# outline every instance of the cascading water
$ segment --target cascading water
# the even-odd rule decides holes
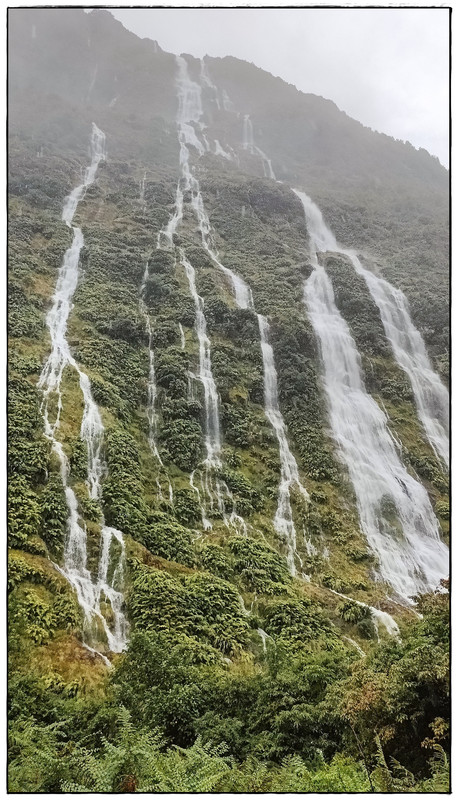
[[[97,578],[95,583],[87,566],[87,534],[84,525],[80,523],[77,498],[72,488],[68,485],[69,471],[68,459],[56,435],[59,428],[62,409],[61,383],[64,369],[68,365],[77,371],[84,402],[84,408],[80,436],[87,444],[88,464],[87,484],[90,498],[100,501],[101,489],[100,482],[107,469],[101,454],[104,430],[98,407],[93,400],[89,378],[79,367],[71,354],[66,336],[68,319],[72,306],[72,298],[78,282],[79,257],[84,241],[81,229],[72,225],[77,206],[94,180],[99,162],[105,158],[105,135],[93,122],[91,142],[92,160],[85,172],[83,183],[76,187],[66,199],[62,219],[73,232],[72,244],[65,254],[59,273],[51,308],[46,317],[51,339],[51,351],[42,371],[38,384],[43,393],[42,410],[45,434],[52,444],[52,448],[58,457],[68,510],[67,533],[64,551],[64,567],[61,571],[76,591],[79,603],[85,614],[85,632],[92,640],[96,619],[104,631],[109,651],[120,652],[126,645],[127,623],[121,609],[123,600],[121,589],[124,557],[124,543],[122,533],[106,526],[102,519],[100,559]],[[113,540],[118,542],[118,559],[110,582],[108,576]],[[113,619],[113,631],[101,611],[102,599],[109,602]],[[54,421],[50,420],[50,403],[57,405]]]
[[[153,454],[162,467],[163,463],[156,443],[157,421],[156,405],[157,393],[157,388],[155,376],[154,355],[154,351],[152,345],[152,329],[150,317],[144,301],[144,295],[149,275],[149,264],[147,263],[145,269],[142,283],[140,291],[139,308],[145,320],[145,325],[148,337],[149,363],[149,373],[147,390],[148,394],[147,410],[148,426],[148,443]]]
[[[164,470],[164,465],[156,441],[158,418],[156,410],[157,394],[157,388],[155,370],[155,364],[153,342],[153,332],[150,315],[144,299],[147,282],[149,278],[149,261],[146,264],[140,289],[139,302],[139,309],[145,321],[145,326],[148,338],[149,374],[148,374],[147,397],[148,439],[149,448],[157,461],[162,472]],[[173,489],[168,474],[165,472],[165,478],[167,482],[169,501],[173,506]],[[163,500],[162,488],[159,475],[156,478],[159,499]],[[161,247],[160,241],[161,233],[158,235],[157,250]]]
[[[212,372],[210,349],[210,341],[207,335],[203,300],[197,292],[195,280],[195,270],[181,247],[178,251],[178,260],[184,269],[188,282],[190,293],[194,301],[196,313],[195,327],[199,345],[199,369],[198,378],[202,384],[204,393],[205,427],[204,433],[206,454],[203,464],[203,473],[201,477],[202,495],[194,483],[194,471],[190,478],[191,486],[198,493],[204,529],[211,529],[211,524],[207,512],[207,499],[211,513],[215,501],[219,513],[228,525],[239,519],[245,524],[235,513],[234,508],[229,518],[226,513],[223,495],[231,494],[224,483],[218,479],[213,480],[213,473],[221,468],[221,439],[219,415],[219,398]],[[199,191],[198,182],[191,173],[189,162],[190,157],[189,146],[195,147],[201,156],[205,150],[197,136],[193,123],[200,132],[203,127],[200,121],[203,113],[200,86],[190,80],[185,59],[178,55],[177,59],[178,73],[177,81],[178,95],[178,107],[177,122],[180,151],[180,165],[181,175],[177,186],[174,211],[168,223],[158,236],[158,247],[174,248],[173,237],[183,217],[184,203],[184,193]]]
[[[400,597],[408,601],[419,592],[435,589],[441,579],[448,575],[448,550],[439,537],[438,525],[425,488],[408,473],[401,461],[389,430],[387,417],[366,391],[361,376],[359,355],[346,323],[336,307],[331,283],[323,267],[319,264],[317,253],[335,249],[335,240],[323,223],[320,211],[305,193],[293,190],[302,202],[309,232],[311,261],[314,269],[305,286],[304,297],[310,319],[319,342],[324,368],[324,381],[332,430],[343,460],[346,464],[355,491],[362,529],[371,547],[378,557],[381,577],[392,586]]]
[[[356,272],[364,278],[373,299],[379,310],[386,336],[392,348],[395,359],[410,379],[419,417],[431,445],[435,452],[448,466],[449,452],[448,428],[449,424],[449,399],[448,392],[431,366],[422,337],[411,321],[406,297],[401,291],[363,267],[355,251],[343,248],[338,245],[333,234],[326,225],[320,211],[308,198],[307,200],[310,218],[313,224],[316,240],[319,244],[318,248],[346,256],[351,262]]]
[[[271,161],[263,151],[257,146],[254,143],[253,127],[249,115],[245,114],[243,121],[242,144],[243,148],[252,155],[256,154],[260,156],[263,164],[264,176],[276,180],[276,178],[272,166]]]
[[[309,502],[309,495],[300,480],[297,463],[289,447],[284,420],[279,408],[277,378],[273,350],[269,340],[269,324],[265,316],[257,315],[260,333],[264,376],[264,395],[265,413],[275,432],[278,441],[281,470],[281,477],[278,494],[278,505],[273,525],[288,544],[288,553],[287,560],[290,571],[294,576],[295,572],[294,557],[296,553],[296,534],[292,512],[290,493],[293,486],[297,488],[305,501]]]
[[[243,149],[247,150],[251,154],[253,154],[254,148],[252,123],[248,114],[244,114],[243,122],[242,143]]]
[[[265,413],[278,439],[281,468],[281,479],[279,488],[278,505],[274,521],[275,528],[287,545],[287,561],[291,573],[295,575],[296,534],[292,513],[290,494],[292,486],[296,487],[307,502],[308,494],[300,481],[297,464],[289,448],[284,421],[278,405],[277,378],[272,349],[268,339],[269,326],[265,317],[257,314],[263,360],[265,396]],[[188,121],[199,122],[202,108],[198,85],[190,81],[185,60],[179,58],[179,135],[181,151],[180,156],[185,190],[191,193],[191,204],[198,222],[204,247],[213,262],[231,282],[237,305],[242,309],[251,309],[254,313],[254,305],[251,290],[243,279],[223,264],[213,243],[209,218],[204,205],[198,181],[190,171],[188,145],[193,145],[192,136],[188,138]],[[215,438],[218,403],[216,388],[211,374],[210,345],[207,338],[202,298],[198,296],[195,286],[195,272],[181,250],[181,262],[185,269],[196,309],[196,326],[200,350],[200,379],[204,385],[206,416],[206,435],[207,463],[212,466],[209,456],[215,455]],[[183,210],[181,192],[173,215],[169,223],[182,218]],[[230,520],[240,525],[242,521],[233,508]],[[252,139],[251,124],[247,116],[247,137]],[[227,486],[223,485],[227,497],[231,499]],[[180,115],[185,113],[189,116],[182,120]]]
[[[386,336],[391,346],[396,361],[409,377],[419,417],[432,448],[448,468],[449,462],[449,396],[446,388],[432,368],[421,334],[414,326],[410,317],[407,299],[401,291],[363,267],[357,255],[351,251],[345,251],[356,270],[365,280],[371,295],[379,310]]]
[[[201,59],[200,66],[200,80],[201,84],[210,90],[213,95],[212,101],[215,102],[218,110],[220,110],[221,106],[217,87],[213,84],[209,75],[204,59]]]
[[[180,248],[180,261],[185,271],[188,281],[190,292],[195,304],[196,318],[195,326],[199,345],[199,372],[198,377],[204,389],[205,425],[205,447],[206,451],[205,464],[210,468],[221,468],[220,454],[221,450],[221,440],[219,416],[219,398],[211,367],[210,342],[206,332],[206,322],[204,312],[204,300],[197,292],[195,280],[195,270],[186,257],[184,251]]]

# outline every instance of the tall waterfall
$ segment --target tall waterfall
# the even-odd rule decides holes
[[[341,455],[346,464],[355,491],[362,530],[378,558],[381,577],[394,588],[398,595],[406,600],[419,592],[434,589],[442,578],[448,575],[448,550],[439,537],[438,525],[425,488],[408,473],[400,459],[384,413],[365,389],[361,375],[359,355],[346,323],[336,307],[331,282],[319,262],[317,253],[335,249],[335,241],[323,222],[320,211],[305,193],[294,190],[303,205],[310,238],[310,255],[314,270],[305,285],[304,297],[310,319],[320,345],[324,368],[324,381],[332,430]]]
[[[148,337],[149,367],[148,388],[147,386],[148,396],[147,408],[148,428],[148,442],[151,450],[161,467],[163,464],[156,442],[157,422],[156,402],[157,396],[157,390],[155,374],[154,355],[154,350],[152,346],[152,327],[150,317],[144,301],[144,297],[147,281],[149,277],[149,264],[147,263],[145,269],[140,290],[139,307],[142,314],[145,320],[145,325]]]
[[[263,360],[265,413],[276,435],[278,443],[281,468],[281,476],[278,494],[278,503],[274,521],[275,528],[287,543],[288,547],[287,561],[291,573],[295,575],[296,534],[292,512],[290,492],[293,485],[298,489],[304,500],[309,501],[309,495],[300,480],[297,463],[289,447],[284,420],[279,408],[278,397],[277,377],[272,346],[269,341],[269,333],[270,327],[266,318],[258,313],[257,317],[260,333]]]
[[[232,497],[227,486],[217,477],[213,473],[221,468],[221,437],[219,413],[219,398],[212,371],[211,358],[211,344],[206,332],[206,323],[203,300],[197,292],[194,268],[187,257],[184,249],[180,247],[177,252],[177,257],[185,272],[188,282],[190,293],[194,301],[196,316],[195,328],[199,344],[199,367],[198,378],[203,385],[205,420],[204,439],[206,454],[201,475],[201,492],[195,484],[195,470],[190,477],[190,484],[198,495],[204,529],[209,529],[213,526],[208,517],[216,503],[218,513],[224,520],[227,525],[233,525],[239,530],[245,530],[246,526],[242,518],[237,515]],[[185,192],[199,193],[199,183],[191,172],[189,147],[194,147],[201,156],[206,150],[198,138],[193,122],[201,134],[203,126],[200,120],[203,114],[200,86],[190,80],[185,59],[180,56],[176,56],[178,75],[177,79],[178,101],[177,126],[180,149],[180,176],[176,190],[174,211],[167,224],[158,235],[158,247],[174,248],[173,238],[183,218]],[[226,512],[227,499],[231,504],[232,509],[229,517]]]
[[[407,299],[401,291],[363,267],[356,253],[352,250],[339,247],[333,234],[326,225],[318,208],[304,194],[301,199],[308,204],[309,225],[318,244],[317,249],[338,253],[348,257],[357,273],[364,278],[373,299],[379,310],[386,336],[391,346],[396,361],[410,379],[419,417],[430,443],[436,454],[448,465],[449,453],[448,427],[449,423],[449,398],[447,390],[431,366],[422,337],[414,326],[410,317]]]
[[[96,625],[102,626],[110,652],[120,652],[125,646],[127,634],[127,623],[121,609],[123,600],[122,589],[125,549],[122,533],[102,523],[100,557],[97,577],[94,581],[87,567],[87,532],[80,520],[76,495],[68,484],[69,464],[61,443],[57,438],[62,409],[61,381],[65,367],[70,366],[77,371],[84,404],[80,436],[86,442],[88,459],[87,486],[90,497],[99,501],[101,496],[101,480],[106,471],[102,453],[104,429],[99,410],[93,399],[89,378],[79,367],[71,354],[66,335],[68,319],[72,306],[72,298],[78,283],[80,253],[85,241],[81,229],[72,225],[77,207],[95,178],[98,165],[105,157],[105,134],[93,123],[91,141],[92,160],[85,172],[83,183],[77,186],[65,200],[62,219],[73,232],[72,244],[65,254],[59,272],[51,308],[47,315],[47,324],[51,339],[51,351],[40,376],[38,386],[43,392],[42,410],[45,433],[59,459],[61,476],[68,510],[67,535],[65,544],[63,573],[75,590],[85,616],[85,633],[92,642],[96,637]],[[109,624],[101,610],[101,601],[110,603],[113,622]],[[114,541],[118,554],[111,581],[108,576]],[[50,418],[50,404],[58,408],[53,422]]]
[[[264,176],[276,180],[276,178],[272,166],[271,161],[263,151],[259,147],[254,144],[253,126],[248,114],[245,114],[243,120],[242,143],[243,148],[252,155],[256,154],[260,156],[263,164]]]
[[[196,321],[195,326],[199,344],[199,377],[204,389],[205,423],[205,443],[206,455],[205,464],[212,468],[219,468],[221,464],[220,454],[221,448],[221,438],[219,416],[219,398],[211,367],[210,342],[206,332],[206,322],[204,312],[204,300],[197,292],[195,280],[195,270],[186,257],[184,251],[180,248],[180,261],[185,270],[189,285],[191,295],[194,301],[196,314]]]
[[[230,280],[238,308],[255,310],[251,290],[244,280],[221,262],[213,240],[210,221],[205,208],[198,180],[190,171],[188,146],[193,145],[194,129],[190,135],[189,128],[192,121],[198,124],[202,113],[200,87],[189,79],[186,61],[181,56],[178,60],[179,74],[178,80],[179,100],[178,121],[182,175],[182,189],[178,186],[175,210],[164,232],[164,238],[173,242],[173,234],[183,215],[183,193],[188,190],[191,195],[191,205],[197,219],[204,247],[213,262]],[[292,515],[290,492],[294,485],[307,501],[309,495],[300,482],[297,464],[289,448],[284,421],[278,405],[277,379],[272,348],[269,341],[269,326],[265,317],[257,314],[263,360],[265,399],[265,412],[278,440],[281,465],[281,477],[279,489],[277,510],[274,521],[275,528],[287,546],[287,560],[291,573],[295,575],[296,533]],[[221,444],[218,410],[218,396],[211,369],[210,344],[207,336],[203,301],[196,291],[194,269],[180,248],[180,261],[185,270],[196,310],[196,327],[199,343],[199,377],[204,387],[206,423],[205,429],[206,463],[210,466],[219,466],[219,455]]]
[[[449,395],[446,388],[432,368],[421,334],[414,326],[410,317],[407,299],[401,291],[363,267],[357,255],[351,251],[346,252],[357,272],[364,277],[371,295],[379,310],[386,336],[391,346],[396,361],[409,377],[411,384],[419,417],[432,448],[448,468],[449,462]]]

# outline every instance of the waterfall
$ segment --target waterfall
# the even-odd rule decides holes
[[[195,325],[199,346],[199,372],[198,377],[204,389],[205,425],[205,442],[206,456],[204,464],[210,468],[221,468],[220,454],[221,448],[221,440],[219,414],[219,398],[212,372],[210,350],[210,341],[206,332],[206,322],[204,312],[204,302],[202,297],[197,293],[195,279],[195,270],[186,257],[183,251],[180,247],[180,261],[185,271],[191,295],[194,301],[196,314],[196,321]]]
[[[178,326],[179,327],[180,339],[181,349],[184,350],[186,349],[186,342],[185,335],[183,327],[181,323],[179,323]]]
[[[204,59],[201,59],[200,66],[200,80],[201,84],[207,88],[212,91],[213,97],[213,101],[216,105],[218,110],[220,110],[221,106],[217,87],[213,84],[209,75],[206,64]]]
[[[215,139],[215,155],[220,156],[228,160],[232,160],[232,158],[231,154],[224,150],[221,145],[218,139]]]
[[[205,414],[204,431],[205,456],[201,480],[202,494],[194,482],[195,470],[190,475],[190,485],[197,493],[201,510],[202,523],[205,530],[211,529],[212,525],[208,517],[214,507],[215,502],[219,514],[227,525],[234,524],[238,530],[246,528],[244,521],[236,515],[231,494],[224,482],[214,477],[213,473],[221,468],[221,439],[219,413],[219,398],[212,371],[211,360],[211,344],[206,332],[206,323],[203,298],[197,293],[194,267],[186,256],[184,249],[180,247],[178,251],[178,259],[185,272],[188,282],[190,293],[195,305],[196,317],[195,327],[199,345],[199,371],[197,377],[203,385]],[[177,185],[174,211],[167,224],[158,234],[158,247],[174,248],[174,235],[183,218],[184,192],[199,192],[198,180],[192,175],[189,163],[190,156],[189,147],[195,147],[201,156],[205,151],[192,124],[194,122],[201,133],[203,127],[200,121],[203,113],[200,86],[190,80],[185,59],[177,55],[178,75],[177,79],[178,99],[177,125],[180,150],[180,178]],[[227,516],[224,495],[232,501],[232,513]]]
[[[191,204],[199,226],[203,246],[213,262],[228,278],[232,286],[238,308],[255,311],[251,289],[242,278],[224,265],[221,261],[213,241],[210,221],[205,208],[198,180],[190,171],[188,146],[193,144],[193,134],[189,134],[189,121],[199,122],[202,111],[200,87],[190,80],[185,59],[180,57],[178,61],[179,113],[178,120],[180,147],[180,160],[184,185],[182,191],[178,185],[175,210],[164,232],[164,238],[171,242],[177,226],[183,215],[183,193],[188,190],[191,195]],[[277,378],[272,348],[268,340],[269,326],[266,318],[257,314],[263,361],[265,396],[265,413],[277,437],[281,466],[281,476],[274,527],[287,546],[287,561],[291,573],[295,575],[296,533],[292,515],[290,492],[294,485],[308,502],[308,494],[300,481],[297,464],[288,444],[285,424],[278,405]],[[205,441],[207,454],[206,463],[209,467],[221,465],[211,461],[219,454],[220,441],[217,392],[211,372],[210,345],[206,332],[203,300],[197,293],[195,285],[195,272],[181,248],[180,261],[185,270],[196,310],[196,328],[199,344],[200,379],[204,387],[206,416]],[[244,530],[246,526],[233,507],[229,522]],[[232,500],[228,487],[222,482],[217,482],[218,498],[222,491],[228,500]],[[211,499],[211,489],[208,485],[209,475],[206,475],[206,492]],[[251,123],[247,116],[247,131],[252,133]],[[203,527],[209,522],[202,510]],[[183,120],[179,114],[187,114]]]
[[[361,375],[359,355],[346,323],[336,307],[331,283],[323,267],[319,265],[317,253],[335,248],[333,236],[322,222],[321,212],[304,193],[294,190],[303,205],[310,238],[310,253],[313,271],[305,285],[304,298],[309,317],[320,345],[324,369],[324,381],[332,430],[341,456],[347,467],[355,492],[362,530],[378,558],[380,575],[406,601],[419,592],[435,589],[441,579],[448,575],[448,550],[439,537],[438,525],[425,488],[408,473],[400,459],[384,413],[365,389]]]
[[[139,199],[141,205],[143,209],[145,205],[145,187],[146,173],[146,169],[143,174],[143,176],[140,182],[140,186]]]
[[[272,166],[271,161],[263,151],[257,146],[254,143],[253,127],[249,115],[245,113],[243,121],[242,144],[243,148],[252,155],[256,154],[260,156],[263,164],[264,176],[276,180],[276,178]]]
[[[254,147],[253,136],[253,129],[251,121],[249,115],[245,114],[243,118],[242,145],[243,149],[247,150],[250,154],[253,154]]]
[[[281,476],[278,494],[278,503],[274,521],[274,527],[286,542],[288,547],[288,553],[287,560],[290,571],[294,576],[295,570],[294,557],[296,553],[296,533],[292,513],[290,493],[292,487],[296,486],[305,501],[309,502],[309,495],[300,480],[297,463],[289,447],[284,420],[279,408],[278,397],[277,377],[272,346],[269,341],[269,333],[270,327],[266,318],[258,313],[257,317],[260,333],[264,375],[264,396],[265,414],[271,425],[276,435],[278,443],[281,468]]]
[[[145,325],[148,338],[149,366],[149,371],[147,391],[148,400],[147,405],[148,433],[148,443],[153,454],[161,466],[164,466],[156,444],[157,420],[156,406],[157,390],[155,375],[154,356],[154,351],[152,345],[152,329],[150,317],[144,301],[144,297],[147,281],[149,277],[149,264],[147,261],[140,290],[139,305],[139,309],[145,320]]]
[[[386,336],[390,344],[396,361],[410,379],[419,417],[433,450],[448,466],[449,450],[448,428],[449,406],[448,392],[431,366],[422,337],[411,321],[407,299],[401,291],[363,267],[355,251],[339,247],[333,234],[326,225],[319,209],[307,196],[301,193],[301,200],[308,205],[309,224],[317,243],[317,249],[332,252],[346,256],[351,262],[356,272],[364,278],[373,299],[379,310]]]
[[[364,277],[371,295],[379,310],[386,336],[390,344],[396,361],[410,379],[419,419],[422,424],[429,442],[434,451],[447,467],[449,463],[449,395],[439,377],[433,370],[421,334],[414,326],[410,317],[407,299],[401,291],[363,267],[357,255],[351,251],[346,252],[357,273]]]
[[[93,399],[89,378],[79,367],[71,354],[66,335],[68,319],[72,306],[72,298],[78,283],[79,258],[84,241],[81,229],[72,225],[77,206],[94,180],[99,162],[105,158],[105,134],[93,123],[91,141],[92,158],[89,167],[85,170],[83,183],[76,187],[66,199],[62,219],[73,232],[72,244],[65,254],[59,272],[51,308],[46,318],[51,340],[51,351],[40,376],[38,386],[43,394],[41,409],[43,417],[45,434],[51,442],[60,464],[60,472],[68,508],[67,533],[64,551],[64,567],[61,571],[75,590],[85,616],[85,628],[91,639],[94,634],[93,623],[97,621],[102,625],[111,652],[120,652],[125,646],[127,634],[127,622],[121,610],[123,599],[121,590],[124,555],[124,543],[122,533],[106,526],[102,519],[100,561],[95,583],[87,566],[87,532],[80,520],[76,495],[68,482],[70,469],[67,457],[57,437],[62,409],[61,381],[65,367],[70,366],[77,371],[84,402],[84,407],[80,436],[86,442],[88,459],[87,486],[91,499],[101,500],[101,480],[107,469],[102,456],[104,429],[99,410]],[[111,582],[107,581],[112,545],[114,539],[118,544],[119,555]],[[113,619],[113,631],[101,611],[102,598],[110,602]],[[57,400],[57,410],[53,423],[50,418],[50,402]]]

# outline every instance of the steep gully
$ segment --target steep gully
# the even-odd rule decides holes
[[[68,510],[67,533],[64,550],[64,567],[60,570],[76,591],[78,601],[84,613],[84,635],[88,649],[98,652],[94,646],[104,636],[109,652],[119,652],[125,647],[127,636],[127,622],[122,611],[123,594],[124,540],[121,532],[105,524],[102,516],[99,560],[97,575],[94,580],[87,566],[87,532],[78,512],[78,501],[69,481],[69,463],[62,444],[57,437],[63,408],[61,387],[64,370],[68,365],[77,372],[84,405],[80,434],[87,447],[88,464],[87,471],[87,486],[90,498],[101,502],[101,480],[107,470],[102,454],[104,429],[99,410],[93,399],[89,379],[72,357],[66,335],[68,319],[72,306],[72,298],[78,284],[80,252],[84,245],[82,230],[72,224],[75,213],[88,188],[94,181],[99,163],[105,159],[105,134],[93,123],[91,141],[91,162],[85,173],[83,182],[74,189],[65,201],[62,219],[73,232],[72,244],[65,254],[59,272],[51,308],[46,317],[51,340],[51,351],[40,376],[38,386],[44,393],[41,408],[44,424],[45,434],[52,444],[52,449],[59,459],[61,476]],[[101,609],[108,604],[111,610],[109,622]],[[53,408],[56,408],[53,422],[51,418]]]

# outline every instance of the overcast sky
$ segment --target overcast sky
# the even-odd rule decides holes
[[[164,50],[175,53],[189,53],[198,57],[231,55],[249,61],[294,85],[302,91],[317,94],[332,100],[346,113],[370,127],[424,148],[448,165],[449,15],[446,8],[421,9],[405,8],[278,9],[277,8],[168,8],[110,9],[116,18],[137,35],[155,39]]]

